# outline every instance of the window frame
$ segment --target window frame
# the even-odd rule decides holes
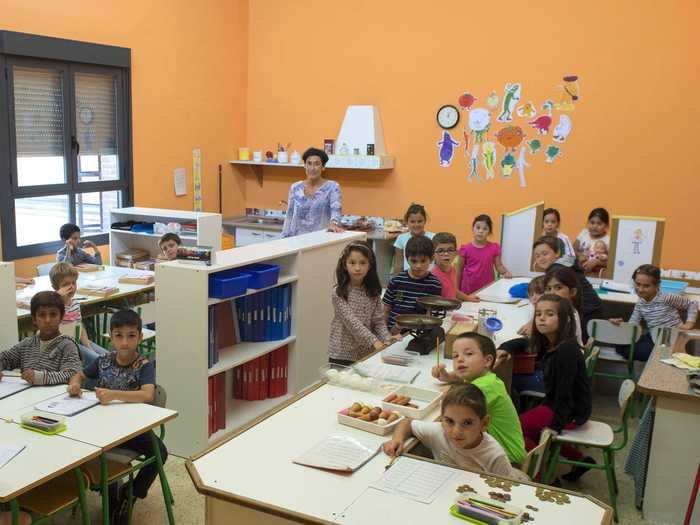
[[[121,206],[133,206],[133,187],[130,49],[0,30],[0,218],[3,260],[12,260],[54,253],[64,244],[59,240],[24,246],[17,246],[15,215],[15,198],[67,195],[69,203],[69,222],[76,222],[76,195],[83,193],[121,191]],[[66,160],[66,181],[60,184],[18,187],[16,139],[14,123],[13,66],[53,68],[63,73],[64,153]],[[79,182],[79,163],[77,151],[72,140],[76,130],[75,73],[115,74],[117,78],[117,143],[119,163],[119,180]],[[109,244],[109,233],[84,236],[98,245]]]

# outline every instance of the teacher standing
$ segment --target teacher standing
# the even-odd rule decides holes
[[[306,179],[292,184],[289,191],[287,212],[281,237],[290,237],[316,231],[325,230],[337,232],[343,231],[340,225],[340,218],[342,211],[342,196],[340,186],[337,182],[325,179],[322,174],[329,159],[325,151],[315,148],[309,148],[304,152],[303,157]]]

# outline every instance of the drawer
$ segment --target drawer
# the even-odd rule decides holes
[[[269,232],[264,232],[265,241],[280,239],[282,238],[282,233],[280,232],[271,232],[267,231]]]
[[[269,239],[265,239],[265,232],[261,230],[252,229],[248,228],[236,228],[235,238],[236,246],[244,246],[264,242]]]

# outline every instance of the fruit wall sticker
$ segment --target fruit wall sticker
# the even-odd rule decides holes
[[[575,75],[562,76],[563,83],[555,86],[562,94],[550,93],[540,107],[537,100],[531,99],[520,103],[523,90],[522,82],[505,83],[502,99],[494,89],[484,98],[484,107],[474,107],[478,100],[477,93],[465,90],[457,98],[458,107],[451,106],[463,114],[465,124],[463,130],[461,143],[454,139],[446,126],[442,126],[442,137],[438,144],[440,167],[451,167],[456,148],[463,147],[468,174],[467,181],[481,181],[479,164],[485,172],[484,180],[513,179],[513,172],[517,170],[520,187],[526,187],[525,169],[537,170],[537,166],[547,166],[563,155],[562,144],[569,143],[573,127],[572,112],[580,99],[579,77]],[[496,122],[505,123],[491,135],[491,128],[494,117]],[[499,166],[501,177],[496,178],[496,171]],[[532,156],[528,163],[527,154]],[[503,153],[498,152],[503,146]],[[499,110],[492,114],[491,110]]]
[[[459,146],[459,142],[455,141],[446,129],[443,133],[442,140],[438,141],[440,166],[443,167],[450,167],[454,153],[454,148]]]
[[[521,93],[521,83],[516,83],[512,84],[506,83],[504,91],[504,96],[502,102],[502,108],[501,112],[497,118],[497,122],[508,122],[512,121],[514,111],[516,106],[520,99]]]

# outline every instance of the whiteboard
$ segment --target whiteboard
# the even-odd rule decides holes
[[[515,276],[527,276],[531,274],[532,256],[532,246],[540,229],[540,225],[544,203],[542,202],[502,216],[501,233],[501,256],[503,265]]]
[[[613,281],[624,283],[631,282],[634,270],[642,264],[659,264],[654,258],[657,241],[657,228],[660,220],[655,218],[636,218],[614,217],[613,225],[617,224],[614,254]]]

